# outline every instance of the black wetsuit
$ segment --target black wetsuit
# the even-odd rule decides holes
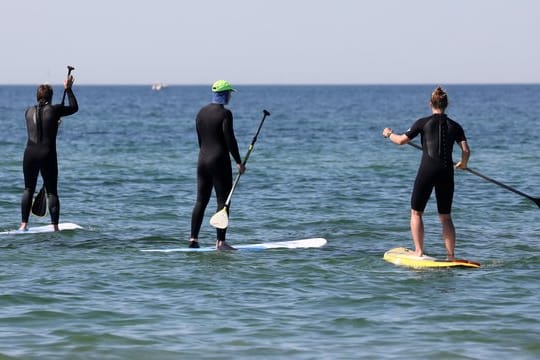
[[[196,116],[196,126],[200,151],[198,159],[197,172],[197,199],[193,209],[191,227],[191,239],[197,239],[203,219],[205,209],[211,196],[212,189],[215,189],[217,200],[217,210],[221,210],[224,206],[229,193],[232,187],[232,168],[229,153],[233,156],[236,163],[240,165],[241,159],[233,127],[233,116],[230,110],[226,109],[223,105],[212,103],[202,108]],[[225,241],[226,229],[217,229],[217,240]]]
[[[54,105],[46,104],[34,106],[27,109],[25,114],[28,137],[26,148],[24,153],[23,166],[25,189],[22,197],[21,208],[22,222],[28,222],[32,204],[32,199],[36,186],[39,173],[41,173],[48,197],[48,201],[52,224],[58,224],[59,220],[60,205],[57,191],[58,169],[57,163],[56,140],[60,117],[67,116],[73,114],[78,111],[78,106],[77,101],[71,89],[67,89],[66,93],[70,104],[66,106],[60,104]]]
[[[423,154],[420,166],[417,174],[411,199],[411,209],[423,212],[434,187],[435,189],[438,212],[441,214],[450,214],[452,205],[454,189],[454,169],[452,157],[453,144],[467,141],[462,127],[456,122],[447,117],[446,114],[434,114],[431,116],[417,120],[413,125],[405,134],[411,140],[420,133],[423,150]]]

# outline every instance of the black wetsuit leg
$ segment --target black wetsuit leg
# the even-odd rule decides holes
[[[213,186],[212,177],[210,173],[206,171],[205,167],[199,164],[197,168],[197,198],[192,212],[191,225],[191,239],[197,239],[199,234],[203,219],[205,210],[208,203],[210,199]]]
[[[453,167],[443,167],[432,162],[426,161],[420,165],[416,178],[411,198],[411,209],[418,211],[423,212],[434,188],[436,195],[438,211],[441,214],[449,214],[451,209],[453,198],[454,188]]]
[[[58,181],[58,174],[57,155],[55,151],[49,154],[48,159],[45,160],[44,165],[41,169],[41,172],[48,197],[48,205],[52,224],[59,224],[60,208],[60,203],[58,195],[57,187]]]
[[[414,184],[413,191],[411,197],[411,209],[416,211],[423,212],[431,195],[434,185],[432,177],[420,165]]]
[[[211,197],[212,189],[215,189],[217,201],[217,211],[221,210],[224,206],[232,185],[232,168],[227,154],[221,159],[214,160],[206,159],[202,154],[199,158],[199,163],[197,169],[197,198],[192,212],[191,233],[191,238],[196,239],[198,237],[204,216],[205,209]],[[226,229],[217,229],[216,240],[225,241],[226,237]]]
[[[60,206],[57,189],[58,176],[57,155],[55,150],[50,150],[42,146],[32,145],[25,149],[23,164],[23,170],[25,182],[25,187],[21,202],[21,216],[22,222],[28,222],[31,209],[33,196],[37,183],[38,176],[40,172],[48,195],[48,201],[49,211],[51,215],[51,224],[58,224],[59,218]]]
[[[438,214],[450,214],[452,208],[454,189],[454,182],[453,167],[439,174],[439,176],[435,184],[435,191],[437,202]]]
[[[220,165],[221,169],[216,172],[214,178],[214,185],[216,194],[217,202],[217,211],[221,210],[225,205],[225,203],[232,187],[232,172],[231,163],[227,155],[226,160]],[[216,239],[219,241],[226,241],[226,228],[224,229],[216,229]]]
[[[29,219],[32,203],[33,196],[36,186],[40,168],[40,160],[36,153],[38,153],[38,148],[29,146],[25,149],[23,161],[23,169],[25,188],[23,192],[21,203],[21,216],[22,222],[27,223]]]

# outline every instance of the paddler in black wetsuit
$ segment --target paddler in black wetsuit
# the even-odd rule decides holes
[[[217,200],[217,209],[221,210],[224,206],[229,193],[232,187],[232,168],[229,153],[232,155],[239,171],[243,174],[244,170],[233,128],[233,117],[232,112],[223,106],[229,103],[233,89],[231,85],[225,80],[218,80],[212,85],[213,98],[212,102],[201,109],[196,116],[196,127],[200,149],[197,168],[197,198],[192,214],[190,243],[188,247],[199,248],[198,237],[206,207],[211,197],[212,189],[215,189]],[[235,250],[232,246],[226,243],[226,229],[217,229],[216,249],[221,250]]]
[[[22,219],[19,229],[26,230],[31,209],[33,196],[36,186],[39,173],[41,173],[48,197],[48,203],[51,220],[54,230],[58,232],[58,227],[60,211],[60,204],[57,191],[58,171],[56,145],[56,138],[61,117],[72,115],[78,111],[78,104],[72,89],[74,78],[70,76],[64,81],[64,86],[69,103],[68,107],[62,104],[52,105],[53,88],[49,85],[40,85],[37,89],[37,105],[30,107],[26,110],[25,115],[28,138],[23,161],[23,167],[25,187],[21,202],[21,211]]]
[[[383,136],[390,139],[393,143],[400,145],[406,144],[420,133],[423,150],[423,154],[414,185],[411,201],[411,217],[410,226],[415,248],[415,255],[423,256],[424,228],[422,215],[434,187],[435,189],[439,218],[442,225],[442,234],[445,244],[448,260],[454,260],[455,241],[456,237],[455,230],[451,216],[454,188],[454,167],[460,169],[466,169],[470,154],[470,150],[462,127],[456,122],[451,119],[444,113],[448,103],[447,94],[438,86],[432,94],[430,105],[432,112],[431,116],[417,120],[408,131],[400,135],[393,133],[392,128],[384,128]],[[454,142],[460,146],[461,152],[461,160],[454,166],[452,158],[452,151]]]

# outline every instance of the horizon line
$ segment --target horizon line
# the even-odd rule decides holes
[[[444,86],[467,85],[481,86],[500,85],[540,85],[540,82],[456,82],[447,83],[443,82],[438,82],[398,83],[400,82],[392,83],[244,83],[238,82],[240,83],[234,83],[235,86],[322,86],[320,87],[329,86],[425,86],[440,85]],[[91,83],[73,84],[76,86],[151,86],[156,84],[160,84],[166,87],[195,86],[210,86],[212,83],[176,83],[155,82],[151,83]],[[37,86],[41,84],[47,84],[60,86],[64,83],[46,83],[0,83],[0,86]]]

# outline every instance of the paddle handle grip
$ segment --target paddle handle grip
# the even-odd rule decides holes
[[[263,117],[260,122],[257,130],[248,148],[248,150],[243,162],[243,165],[245,165],[248,159],[256,141],[260,132],[264,122],[267,116],[270,116],[270,114],[267,110],[263,110]]]

